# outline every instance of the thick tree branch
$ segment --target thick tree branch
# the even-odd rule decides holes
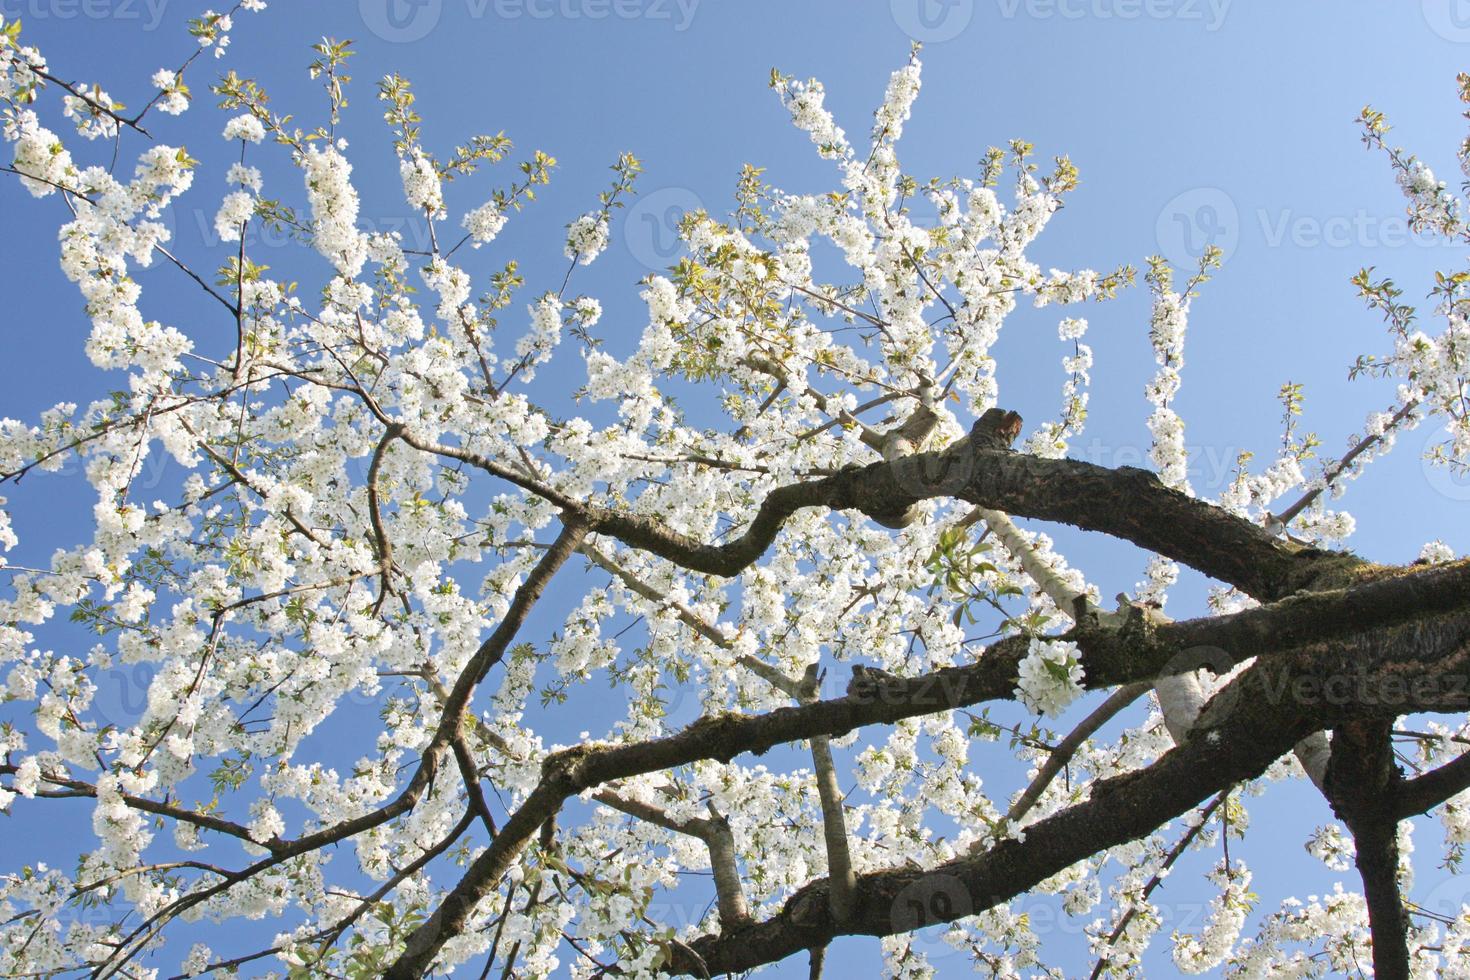
[[[572,785],[561,755],[549,757],[541,783],[506,823],[501,832],[470,866],[462,878],[448,893],[430,917],[409,936],[405,950],[383,975],[390,980],[416,980],[425,974],[445,942],[464,931],[475,908],[496,886],[526,845],[546,822],[553,819],[567,797],[573,794]]]
[[[1325,789],[1331,806],[1352,833],[1355,844],[1355,861],[1363,883],[1372,939],[1374,974],[1376,980],[1408,980],[1411,971],[1408,944],[1408,918],[1398,883],[1397,810],[1395,796],[1401,777],[1394,763],[1391,741],[1392,719],[1347,724],[1334,730]]]
[[[856,880],[851,858],[845,814],[845,795],[841,790],[828,737],[819,736],[811,739],[811,750],[814,766],[814,774],[822,813],[824,842],[832,885],[831,893],[832,913],[836,921],[843,921],[851,914]]]
[[[1127,467],[1111,469],[1076,460],[1043,458],[994,449],[973,449],[966,438],[941,451],[920,453],[770,490],[743,534],[721,545],[706,544],[675,531],[655,519],[592,506],[583,510],[594,529],[695,571],[731,578],[758,559],[774,540],[787,518],[807,506],[856,511],[878,518],[900,514],[921,500],[951,496],[1007,514],[1060,522],[1120,538],[1179,561],[1268,602],[1305,588],[1346,584],[1369,565],[1354,557],[1299,548],[1276,539],[1260,528],[1221,509],[1164,486],[1151,472]]]
[[[1203,737],[1192,737],[1144,770],[1095,784],[1090,800],[1028,827],[1024,841],[1006,840],[988,851],[919,873],[906,869],[859,876],[857,914],[839,925],[827,911],[825,879],[799,889],[778,916],[736,933],[705,936],[691,944],[710,973],[750,969],[825,943],[842,934],[886,935],[960,917],[1005,901],[1085,857],[1147,833],[1234,782],[1255,777],[1306,733],[1362,712],[1392,717],[1398,706],[1377,700],[1298,699],[1281,695],[1302,677],[1320,691],[1332,677],[1351,671],[1370,691],[1383,692],[1392,680],[1403,681],[1405,664],[1434,659],[1449,671],[1463,673],[1470,662],[1470,624],[1460,618],[1446,624],[1404,629],[1387,638],[1375,638],[1359,652],[1374,664],[1350,665],[1342,647],[1312,646],[1286,660],[1259,660],[1210,704],[1210,710],[1225,699],[1234,709],[1220,716],[1207,709]],[[1380,656],[1390,646],[1401,658],[1391,663]],[[688,973],[692,964],[676,959],[674,969]],[[918,916],[904,911],[910,904],[921,911]],[[944,903],[929,900],[943,894]]]
[[[1072,459],[1046,459],[998,448],[982,418],[967,436],[940,451],[918,453],[847,470],[824,478],[779,486],[769,491],[743,534],[718,546],[698,541],[649,516],[632,514],[576,500],[548,484],[470,450],[436,443],[405,431],[403,441],[416,448],[475,466],[586,520],[590,528],[698,572],[732,578],[763,555],[790,516],[808,507],[858,511],[880,522],[906,513],[924,499],[953,497],[1008,514],[1063,523],[1117,537],[1176,560],[1267,602],[1303,589],[1342,586],[1383,571],[1351,555],[1306,549],[1284,542],[1259,527],[1224,510],[1163,485],[1153,473],[1130,467],[1111,469]]]
[[[832,915],[840,922],[851,915],[856,878],[852,862],[845,810],[845,796],[841,788],[828,736],[813,736],[809,743],[822,818],[824,846],[828,862],[829,877],[833,884],[831,892]],[[811,663],[798,686],[798,700],[803,704],[817,703],[820,676],[817,663]]]
[[[1470,753],[1466,753],[1438,768],[1399,785],[1395,799],[1397,819],[1404,819],[1424,813],[1470,787]]]

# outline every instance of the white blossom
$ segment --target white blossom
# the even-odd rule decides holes
[[[1078,659],[1078,649],[1076,643],[1061,641],[1050,641],[1033,638],[1028,647],[1028,654],[1019,667],[1019,683],[1015,693],[1028,708],[1049,717],[1058,716],[1082,693],[1081,683],[1083,671]]]
[[[588,265],[607,247],[609,236],[608,222],[605,216],[599,213],[582,215],[568,226],[565,255],[583,265]]]

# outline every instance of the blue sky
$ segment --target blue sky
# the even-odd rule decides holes
[[[832,189],[837,174],[788,122],[766,83],[771,68],[824,81],[838,122],[857,138],[913,39],[926,40],[924,86],[899,154],[915,176],[971,176],[986,147],[1019,137],[1035,143],[1043,160],[1066,152],[1081,170],[1082,184],[1032,252],[1043,265],[1108,269],[1158,253],[1187,264],[1207,240],[1226,248],[1227,263],[1193,307],[1179,411],[1187,419],[1195,488],[1213,496],[1241,449],[1269,459],[1280,431],[1275,392],[1286,380],[1306,384],[1305,427],[1321,434],[1326,452],[1340,451],[1368,411],[1389,406],[1390,387],[1346,378],[1354,356],[1383,349],[1383,327],[1357,300],[1348,278],[1365,264],[1397,279],[1409,302],[1426,294],[1432,271],[1461,261],[1454,248],[1406,234],[1401,197],[1382,158],[1364,151],[1352,119],[1368,101],[1389,114],[1399,142],[1456,185],[1455,149],[1465,132],[1454,76],[1470,64],[1470,2],[1255,2],[1237,0],[458,0],[276,0],[264,15],[240,17],[226,66],[260,77],[279,108],[314,124],[324,102],[305,74],[309,44],[323,35],[356,40],[345,124],[365,214],[375,225],[421,235],[404,204],[373,84],[391,70],[414,81],[427,146],[442,152],[472,133],[505,130],[521,155],[540,147],[561,162],[551,187],[507,231],[533,294],[560,280],[562,225],[592,207],[618,153],[631,150],[645,162],[639,197],[614,230],[613,247],[578,283],[608,307],[600,330],[615,354],[632,348],[641,326],[636,280],[674,259],[671,215],[694,206],[723,212],[743,162],[767,167],[767,180],[794,192]],[[58,269],[53,238],[64,208],[0,183],[0,263],[7,383],[0,387],[0,415],[28,419],[59,399],[84,402],[121,383],[92,370],[81,350],[87,327],[76,291]],[[174,0],[0,0],[62,76],[99,83],[130,105],[147,99],[146,78],[190,49],[182,25],[201,5]],[[1433,432],[1421,427],[1356,482],[1341,503],[1359,519],[1354,549],[1378,561],[1407,562],[1433,537],[1470,552],[1469,483],[1419,463]],[[1096,356],[1088,430],[1073,453],[1107,465],[1140,464],[1147,449],[1148,299],[1142,286],[1085,311]],[[1332,880],[1299,847],[1312,825],[1332,819],[1321,799],[1299,787],[1275,787],[1251,805],[1258,828],[1283,820],[1283,834],[1256,834],[1246,851],[1267,911],[1287,892],[1322,890]],[[221,259],[211,226],[230,153],[203,84],[221,66],[203,58],[189,78],[201,102],[183,119],[191,153],[205,162],[194,190],[171,210],[178,247],[208,269]],[[1019,310],[1000,343],[1002,404],[1038,421],[1055,415],[1061,381],[1054,311]],[[23,544],[12,560],[31,564],[82,535],[73,514],[90,512],[91,493],[76,467],[8,489]],[[154,315],[198,337],[225,326],[168,268],[140,275]],[[1073,561],[1110,596],[1139,580],[1143,557],[1120,544],[1061,533]],[[11,823],[38,850],[64,852],[69,834],[88,833],[83,803],[70,821],[17,815]],[[1462,896],[1470,885],[1435,868],[1436,835],[1421,830],[1418,896]],[[288,266],[300,248],[266,236],[251,245],[257,261]],[[852,940],[835,956],[858,976],[874,967],[874,944]],[[279,161],[264,164],[268,192],[299,196],[300,179]],[[1201,584],[1186,579],[1169,606],[1176,618],[1201,611]],[[450,210],[482,199],[484,183],[450,189]],[[1180,915],[1204,895],[1174,880]],[[967,972],[955,957],[939,960],[945,977]],[[61,627],[46,642],[88,644]],[[138,683],[122,680],[116,698],[141,696]],[[805,976],[805,964],[791,963],[773,975]],[[179,478],[160,470],[155,488]]]

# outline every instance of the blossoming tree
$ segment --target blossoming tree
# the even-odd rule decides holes
[[[818,975],[828,946],[843,935],[878,935],[892,976],[930,973],[914,931],[939,923],[982,973],[1063,976],[1012,900],[1039,891],[1086,925],[1097,974],[1131,974],[1157,938],[1184,972],[1314,975],[1372,963],[1378,977],[1470,975],[1470,909],[1440,921],[1406,913],[1408,817],[1439,813],[1452,858],[1470,837],[1470,758],[1458,714],[1470,707],[1470,564],[1434,543],[1412,567],[1387,566],[1337,548],[1353,521],[1324,504],[1405,429],[1432,417],[1449,428],[1440,463],[1470,463],[1468,272],[1441,275],[1426,317],[1365,271],[1358,289],[1391,327],[1391,345],[1355,369],[1398,380],[1398,402],[1369,418],[1341,459],[1315,460],[1312,441],[1289,431],[1278,458],[1207,502],[1188,486],[1178,392],[1188,310],[1219,256],[1182,271],[1152,259],[1151,470],[1103,467],[1066,456],[1086,422],[1091,357],[1081,316],[1059,316],[1063,388],[1055,419],[1026,423],[1003,406],[992,350],[1018,303],[1075,308],[1132,284],[1133,271],[1044,271],[1025,256],[1077,181],[1066,158],[1044,173],[1024,142],[990,153],[973,179],[921,182],[901,170],[895,150],[921,82],[918,54],[893,75],[865,146],[855,146],[824,108],[821,84],[772,74],[772,89],[836,174],[833,194],[785,195],[747,166],[729,215],[686,214],[679,263],[643,283],[648,322],[625,358],[602,349],[599,300],[573,292],[578,268],[597,258],[640,170],[627,155],[597,207],[567,225],[565,278],[536,294],[511,261],[488,273],[474,263],[551,177],[554,160],[538,152],[462,217],[447,212],[443,183],[477,179],[513,151],[504,136],[473,136],[446,151],[423,134],[408,80],[390,75],[377,87],[410,207],[432,231],[426,250],[362,229],[350,163],[334,130],[346,102],[348,43],[323,40],[308,70],[327,91],[315,128],[276,111],[259,83],[231,71],[209,86],[240,161],[192,194],[210,196],[221,251],[204,268],[172,250],[161,213],[195,183],[195,161],[164,130],[206,112],[185,80],[260,0],[192,21],[197,51],[151,78],[152,100],[131,112],[30,45],[18,21],[0,26],[0,101],[14,180],[61,213],[60,264],[85,298],[91,362],[128,378],[112,398],[0,427],[3,480],[80,460],[96,493],[92,532],[42,568],[12,568],[0,613],[0,809],[91,806],[93,831],[72,871],[30,863],[24,844],[8,842],[0,889],[0,973],[137,977],[277,969],[293,976],[420,976],[470,967],[505,976],[731,974],[805,954]],[[1205,927],[1160,940],[1154,889],[1187,850],[1244,834],[1243,798],[1262,779],[1311,779],[1347,830],[1320,830],[1310,847],[1340,869],[1355,862],[1363,887],[1258,916],[1243,847],[1217,864]],[[1155,555],[1136,593],[1105,601],[1048,537],[1013,519],[1068,524],[1128,541]],[[1419,162],[1384,143],[1385,117],[1369,108],[1360,121],[1399,177],[1416,228],[1469,238],[1459,200]],[[178,289],[202,291],[221,324],[188,331],[150,319],[132,268],[174,266]],[[1011,741],[1030,783],[999,796],[978,775],[1004,749],[998,724],[965,708],[1014,700],[1033,721]],[[121,723],[95,710],[97,675],[117,663],[147,666],[147,708]],[[251,226],[283,229],[302,244],[307,283],[274,278],[248,247]],[[606,731],[561,745],[594,678],[613,678],[627,713]],[[1173,622],[1161,610],[1182,564],[1216,580],[1209,616]],[[225,950],[192,941],[201,921],[277,918],[274,942]],[[576,371],[584,415],[565,419],[538,405],[537,370]],[[341,772],[313,736],[342,718],[379,725]],[[186,472],[172,498],[144,499],[134,479],[153,453]],[[259,163],[269,153],[299,169],[299,183],[267,192]],[[1395,756],[1399,718],[1431,714],[1411,756]],[[69,615],[64,649],[40,651],[33,632]],[[673,692],[699,703],[692,725],[668,720]],[[636,622],[644,642],[626,650],[614,630]],[[922,195],[938,219],[919,224],[907,205]],[[528,628],[533,609],[562,623],[548,634]],[[668,917],[672,893],[700,912]]]

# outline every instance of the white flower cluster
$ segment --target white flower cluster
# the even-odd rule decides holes
[[[1447,191],[1445,183],[1437,179],[1429,167],[1421,161],[1412,160],[1396,175],[1399,185],[1408,201],[1410,227],[1415,231],[1433,229],[1449,234],[1455,233],[1461,226],[1461,209],[1459,199]]]
[[[400,175],[406,200],[411,207],[423,212],[431,219],[441,218],[446,215],[440,176],[434,162],[416,146],[408,156],[400,160]]]
[[[1178,563],[1158,555],[1152,555],[1145,569],[1143,582],[1135,583],[1134,590],[1135,599],[1140,602],[1155,604],[1161,607],[1167,603],[1167,590],[1177,582],[1180,572]]]
[[[879,210],[875,205],[881,204],[881,209],[885,214],[897,200],[897,182],[901,174],[895,150],[921,86],[921,63],[913,57],[910,63],[892,74],[882,103],[875,113],[871,136],[871,149],[865,166],[858,168],[856,160],[847,160],[844,165],[847,172],[846,183],[858,191],[864,202],[864,211],[872,216]],[[820,111],[817,115],[818,126],[811,131],[813,140],[818,140],[819,131],[833,142],[824,144],[840,154],[843,143],[842,132],[834,128],[830,131],[820,123]]]
[[[1269,917],[1254,938],[1245,940],[1229,960],[1225,973],[1228,978],[1259,978],[1279,976],[1321,976],[1326,970],[1338,975],[1353,973],[1362,962],[1372,959],[1367,924],[1366,904],[1360,894],[1344,891],[1338,883],[1331,894],[1323,896],[1310,895],[1305,903],[1292,898],[1283,902],[1282,909]],[[1305,948],[1287,949],[1288,945],[1298,945]]]
[[[223,200],[215,218],[215,232],[222,241],[238,241],[245,225],[254,215],[258,200],[263,184],[260,170],[237,163],[232,166],[227,176],[227,182],[236,185],[241,189],[228,193]]]
[[[1253,508],[1264,508],[1273,501],[1295,488],[1303,485],[1305,481],[1299,454],[1294,452],[1282,452],[1272,464],[1263,473],[1252,475],[1242,470],[1221,495],[1221,504],[1239,516],[1250,516]]]
[[[213,47],[215,58],[223,57],[230,42],[229,32],[233,27],[233,20],[229,13],[223,14],[207,9],[197,20],[197,28],[194,33],[199,46],[204,49]],[[241,6],[247,10],[256,10],[263,9],[263,3],[259,0],[242,0]]]
[[[241,190],[229,193],[224,197],[216,214],[214,225],[216,234],[222,241],[238,241],[241,236],[242,228],[254,214],[256,203],[255,198],[249,192]]]
[[[1164,485],[1192,493],[1187,476],[1188,457],[1184,439],[1184,422],[1169,405],[1180,385],[1179,369],[1183,367],[1183,349],[1189,304],[1169,288],[1156,291],[1151,320],[1150,339],[1159,369],[1146,389],[1147,399],[1155,407],[1147,422],[1151,436],[1150,459]]]
[[[151,84],[159,90],[156,104],[160,111],[170,115],[180,115],[188,109],[190,104],[190,96],[182,81],[181,74],[165,68],[158,71],[151,77]]]
[[[116,136],[120,127],[114,112],[121,107],[99,86],[79,87],[80,95],[65,95],[63,99],[64,115],[73,121],[78,134],[89,140],[103,138],[110,139]]]
[[[1418,561],[1430,564],[1440,564],[1454,561],[1456,557],[1455,550],[1440,540],[1435,540],[1425,544],[1417,557]]]
[[[517,341],[515,352],[528,366],[522,374],[528,378],[532,377],[531,368],[548,360],[561,339],[563,302],[554,294],[547,294],[529,307],[531,322],[530,330]]]
[[[168,234],[158,216],[192,181],[192,163],[174,146],[149,147],[128,183],[72,161],[61,141],[24,108],[5,119],[26,188],[40,195],[76,187],[60,250],[94,325],[87,351],[97,364],[129,373],[116,395],[88,407],[58,406],[33,426],[0,421],[0,470],[78,460],[97,494],[91,540],[56,553],[43,571],[12,570],[0,610],[1,699],[23,706],[25,723],[0,735],[8,770],[0,808],[38,806],[51,778],[96,779],[92,845],[74,879],[46,868],[0,880],[0,973],[80,971],[121,941],[113,922],[61,931],[68,895],[90,881],[117,917],[161,914],[215,876],[156,864],[176,847],[208,866],[226,848],[264,856],[272,845],[382,813],[410,785],[426,786],[410,807],[346,841],[336,856],[306,852],[223,890],[188,913],[216,920],[305,912],[275,941],[285,969],[381,973],[381,964],[315,962],[314,936],[358,911],[359,877],[386,883],[474,818],[437,735],[446,698],[545,554],[558,508],[522,488],[532,481],[705,541],[752,522],[772,487],[875,459],[868,402],[880,392],[893,412],[921,403],[941,416],[928,446],[945,446],[964,432],[941,388],[976,415],[998,398],[994,345],[1022,295],[1043,306],[1097,297],[1098,274],[1043,269],[1024,256],[1060,201],[1020,160],[1014,203],[998,198],[996,174],[924,188],[941,218],[930,228],[896,204],[908,187],[894,151],[921,84],[917,59],[891,77],[867,154],[854,154],[815,81],[778,86],[794,120],[841,170],[840,194],[771,196],[769,235],[705,217],[680,228],[701,283],[652,275],[642,291],[648,319],[628,350],[590,336],[604,315],[598,299],[552,290],[528,304],[529,328],[507,354],[503,314],[519,281],[474,302],[476,273],[437,252],[416,263],[426,291],[414,292],[408,251],[394,234],[363,234],[344,143],[315,142],[292,157],[303,173],[311,242],[331,268],[299,291],[264,275],[241,284],[243,334],[194,359],[183,333],[142,316],[138,276]],[[627,707],[600,738],[625,743],[664,735],[692,715],[790,706],[789,679],[853,663],[905,676],[970,661],[978,650],[956,596],[932,562],[970,524],[949,503],[932,502],[925,518],[894,534],[854,513],[797,512],[762,559],[728,582],[594,533],[571,560],[596,577],[563,619],[522,631],[465,717],[462,746],[512,811],[538,786],[554,727],[593,696],[604,719],[608,684]],[[527,975],[595,973],[584,957],[563,965],[567,940],[636,976],[656,976],[662,952],[707,924],[650,925],[660,897],[714,863],[704,842],[596,800],[605,791],[679,821],[719,817],[730,828],[752,913],[769,916],[829,866],[815,764],[775,771],[741,760],[704,761],[591,789],[556,832],[557,861],[540,852],[508,869],[510,895],[540,887],[557,901],[482,900],[434,968],[447,973],[501,941]],[[1068,770],[1015,822],[974,772],[983,734],[949,711],[830,741],[853,761],[845,810],[855,871],[937,866],[1009,837],[1087,797],[1096,780],[1146,767],[1173,743],[1154,706],[1117,741],[1081,744]],[[1324,963],[1363,960],[1362,905],[1349,897],[1286,910],[1237,955],[1232,948],[1250,908],[1249,872],[1235,864],[1210,875],[1218,894],[1200,931],[1173,937],[1179,970],[1316,968],[1285,945],[1325,942]],[[1157,833],[1061,871],[1043,886],[1072,917],[1093,916],[1092,948],[1119,972],[1133,969],[1164,921],[1143,890],[1165,867],[1168,842]],[[1097,595],[1046,535],[1017,530],[971,554],[977,594],[1004,597],[1037,633],[1066,628],[1071,594]],[[1168,407],[1178,388],[1188,304],[1169,289],[1154,297],[1154,462],[1171,486],[1185,483],[1182,426]],[[1061,976],[1040,963],[1034,927],[1018,909],[995,908],[952,925],[943,938],[1002,976]],[[1014,696],[1030,711],[1057,718],[1083,693],[1078,646],[1039,635],[1028,640]],[[377,949],[402,937],[403,915],[434,907],[459,869],[446,859],[395,882],[342,949]],[[1064,318],[1062,418],[1039,427],[1026,449],[1061,456],[1085,421],[1092,359],[1083,318]],[[568,399],[553,411],[502,380],[556,370],[564,334],[585,338],[586,417]],[[262,200],[261,171],[236,162],[214,222],[221,239],[236,240]],[[406,201],[436,221],[448,213],[435,163],[415,148],[398,161]],[[1401,351],[1406,384],[1451,382],[1451,341],[1415,339]],[[98,633],[94,648],[43,653],[31,629],[72,612]],[[609,246],[608,213],[598,210],[567,226],[566,255],[584,266]],[[131,719],[98,702],[106,672],[138,669],[147,701]],[[1243,506],[1257,506],[1304,481],[1295,455],[1242,486]],[[210,828],[183,822],[156,841],[154,803],[214,797]],[[474,246],[497,239],[517,198],[500,194],[461,218]],[[177,500],[149,500],[138,474],[164,454],[188,469]],[[882,942],[889,976],[932,976],[922,942],[899,936]],[[340,773],[307,756],[347,728],[360,749]],[[1137,598],[1162,604],[1179,566],[1155,557]],[[852,286],[814,280],[812,260],[829,249],[854,269]],[[224,125],[225,139],[261,143],[267,123],[247,112]],[[1351,530],[1346,516],[1313,509],[1302,524],[1322,539]],[[1447,837],[1470,843],[1470,802],[1442,808]],[[223,956],[202,945],[167,951],[195,975]],[[706,410],[684,416],[683,379],[717,393]],[[223,48],[230,18],[206,13],[200,43]],[[1024,739],[1014,751],[1035,776],[1048,753]],[[25,84],[25,67],[5,61],[0,89]],[[486,837],[478,828],[457,838],[471,857]],[[1100,871],[1114,861],[1126,870],[1104,893]],[[156,88],[181,93],[182,77],[159,71]],[[481,468],[514,475],[487,493]],[[433,779],[411,784],[432,747]],[[1247,604],[1239,594],[1216,597],[1219,610]],[[0,509],[0,546],[17,540]],[[722,409],[735,432],[708,423]],[[364,740],[357,721],[381,719]],[[1425,561],[1452,560],[1442,544]]]
[[[1160,909],[1146,896],[1147,882],[1155,875],[1167,874],[1165,845],[1162,835],[1155,833],[1147,838],[1112,849],[1109,856],[1126,868],[1107,888],[1114,903],[1109,918],[1095,918],[1087,926],[1089,945],[1092,954],[1112,972],[1122,975],[1138,972],[1144,953],[1163,925]]]
[[[497,236],[507,222],[507,218],[497,201],[492,199],[479,207],[467,212],[462,219],[462,225],[469,235],[474,249],[490,242]]]
[[[1096,295],[1098,284],[1098,274],[1093,270],[1084,270],[1074,273],[1056,269],[1052,269],[1045,280],[1036,287],[1035,307],[1041,308],[1052,303],[1063,304],[1072,304],[1082,302]]]
[[[265,127],[257,117],[249,113],[245,113],[234,117],[227,122],[223,130],[223,137],[227,140],[239,139],[249,143],[260,143],[265,137]]]
[[[1470,395],[1470,303],[1461,301],[1441,309],[1446,315],[1446,328],[1443,334],[1433,338],[1418,330],[1396,340],[1392,361],[1394,372],[1405,381],[1399,388],[1399,397],[1405,403],[1415,402],[1422,403],[1443,418],[1450,437],[1430,455],[1435,462],[1461,467],[1470,466],[1470,412],[1465,408]]]
[[[831,113],[825,107],[825,90],[821,83],[815,80],[802,81],[790,80],[777,89],[783,103],[790,113],[794,123],[809,134],[812,142],[816,144],[822,157],[829,159],[843,159],[851,156],[851,148],[842,129],[837,126]],[[896,87],[891,84],[889,92],[896,92]]]
[[[1347,871],[1352,867],[1355,856],[1355,846],[1351,837],[1345,834],[1342,827],[1334,823],[1316,828],[1306,846],[1308,853],[1320,860],[1330,869],[1337,871]]]
[[[462,269],[449,263],[441,257],[436,257],[420,271],[424,281],[440,298],[435,314],[445,322],[453,323],[460,319],[461,313],[469,309],[467,305],[471,294],[471,283],[468,273]]]
[[[1034,638],[1029,642],[1027,657],[1020,663],[1016,696],[1030,709],[1048,717],[1059,716],[1082,692],[1083,670],[1079,661],[1077,644],[1065,641],[1051,641]]]
[[[1349,512],[1326,509],[1318,504],[1301,513],[1293,527],[1293,533],[1305,540],[1325,547],[1340,544],[1352,535],[1356,527],[1356,520]]]
[[[71,155],[53,132],[40,125],[34,112],[25,109],[5,124],[5,137],[15,143],[11,165],[21,174],[21,183],[33,196],[44,197],[56,192],[58,188],[72,188],[77,174]]]
[[[0,98],[9,101],[25,101],[30,93],[42,84],[42,80],[37,73],[46,71],[48,67],[46,59],[36,47],[9,42],[0,45]],[[0,14],[0,27],[7,27],[3,14]],[[13,31],[15,22],[13,18],[9,26]]]
[[[1042,423],[1026,441],[1025,452],[1048,458],[1060,458],[1065,457],[1070,440],[1081,434],[1086,421],[1089,397],[1090,371],[1093,365],[1093,353],[1090,346],[1080,342],[1088,327],[1087,320],[1079,318],[1067,318],[1060,321],[1058,333],[1061,341],[1074,343],[1074,353],[1062,358],[1063,369],[1068,376],[1062,387],[1062,416],[1060,421]]]
[[[910,117],[912,106],[918,95],[921,87],[921,66],[916,59],[909,64],[891,74],[882,104],[875,113],[873,136],[875,141],[885,140],[892,144],[901,138],[904,125]]]
[[[566,256],[582,265],[588,265],[597,258],[608,245],[609,237],[608,217],[598,211],[580,216],[568,226],[565,250]]]
[[[312,212],[311,235],[316,249],[335,266],[342,276],[355,278],[367,258],[367,237],[356,228],[359,208],[358,196],[350,181],[352,168],[336,147],[320,148],[313,146],[308,148],[301,161]]]
[[[1173,935],[1173,961],[1183,974],[1198,974],[1213,969],[1223,962],[1231,953],[1254,902],[1254,896],[1248,891],[1252,875],[1240,861],[1228,866],[1223,862],[1208,877],[1220,891],[1210,900],[1208,924],[1199,936],[1177,933]]]

